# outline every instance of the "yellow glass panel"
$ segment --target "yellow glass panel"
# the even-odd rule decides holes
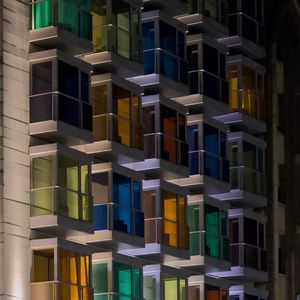
[[[162,190],[161,192],[162,196],[163,208],[163,217],[166,219],[176,222],[177,220],[177,199],[176,194],[165,190]]]
[[[33,253],[33,279],[32,277],[33,282],[53,281],[54,279],[54,249],[46,249],[44,250],[35,250]]]
[[[77,261],[78,254],[75,253],[75,252],[62,249],[59,249],[59,277],[62,282],[66,282],[74,284],[78,284],[78,278],[77,274],[78,270]]]
[[[186,300],[186,281],[182,279],[181,278],[179,282],[180,286],[180,300]]]
[[[41,157],[33,158],[32,161],[32,181],[31,179],[32,184],[32,188],[40,188],[52,186],[53,175],[52,166],[52,156],[44,156],[46,157]]]
[[[81,292],[78,286],[72,285],[70,287],[69,285],[70,293],[70,299],[75,300],[81,300],[81,297],[80,292]]]
[[[124,119],[120,118],[118,120],[118,135],[120,139],[120,142],[124,145],[130,146],[130,124],[129,120]]]
[[[81,256],[80,259],[80,270],[81,286],[89,286],[89,257],[87,256]]]
[[[242,110],[250,114],[255,114],[256,110],[256,80],[256,74],[255,70],[252,69],[245,65],[243,65],[242,68],[242,87],[243,91],[242,104]]]
[[[176,277],[165,274],[162,274],[162,280],[163,296],[163,300],[174,300],[178,299],[177,279]]]
[[[238,111],[238,88],[239,90],[238,81],[238,74],[237,65],[229,65],[227,69],[227,75],[229,86],[229,107],[231,112],[234,111]]]
[[[88,181],[89,183],[88,178],[89,180],[88,175],[88,165],[81,165],[81,192],[87,194],[88,194]]]
[[[164,222],[163,220],[163,243],[174,247],[177,247],[178,243],[178,237],[177,239],[178,233],[178,227],[177,223],[165,220]]]
[[[107,18],[107,11],[106,0],[98,0],[96,3],[92,2],[92,38],[94,49],[94,51],[103,51],[107,49],[107,43],[108,39],[107,30]]]

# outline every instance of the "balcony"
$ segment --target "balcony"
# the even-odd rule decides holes
[[[49,49],[53,48],[53,43],[58,48],[62,50],[66,50],[70,52],[74,55],[82,54],[88,52],[92,49],[91,38],[91,16],[85,0],[84,1],[74,6],[74,1],[62,0],[55,1],[51,0],[40,0],[29,3],[30,9],[30,20],[29,42],[36,44],[45,49]]]
[[[227,16],[228,12],[228,6],[227,1],[223,0],[183,0],[188,4],[188,8],[189,14],[178,17],[178,19],[191,27],[195,27],[199,30],[214,37],[222,37],[228,35],[228,30],[227,28],[228,24],[228,20]]]
[[[123,157],[123,164],[126,155],[130,161],[141,160],[143,159],[143,128],[141,124],[112,113],[107,114],[97,115],[93,115],[93,131],[94,143],[85,145],[85,152],[89,154],[94,154],[98,158],[103,159],[107,161],[112,160],[119,161],[121,156]]]
[[[73,285],[69,283],[64,283],[52,281],[50,282],[39,282],[31,283],[31,293],[30,300],[40,300],[42,294],[43,300],[60,300],[64,299],[85,300],[90,300],[94,299],[93,296],[93,289],[86,287],[78,287],[77,285]],[[102,298],[105,299],[107,298]]]
[[[248,192],[264,196],[266,195],[266,174],[262,173],[258,171],[254,170],[241,166],[239,167],[231,167],[230,170],[231,185],[232,189],[237,189],[244,190]]]

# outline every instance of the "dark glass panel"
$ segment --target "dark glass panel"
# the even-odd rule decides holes
[[[206,152],[204,154],[204,175],[206,175],[218,180],[220,180],[220,173],[219,158],[214,155],[213,155]]]
[[[89,79],[89,75],[86,73],[81,72],[81,100],[85,102],[89,102],[89,86],[90,88]]]
[[[108,219],[108,205],[98,205],[93,207],[94,225],[95,230],[102,230],[107,229],[109,228]]]
[[[190,152],[189,155],[189,167],[190,175],[193,175],[200,174],[199,161],[199,152]]]
[[[220,53],[219,56],[220,60],[219,67],[219,76],[223,79],[227,79],[225,78],[226,76],[226,59],[224,54]]]
[[[244,242],[251,245],[256,246],[257,246],[258,241],[257,240],[257,222],[254,220],[244,217]]]
[[[233,36],[238,35],[238,15],[233,15],[229,16],[229,36]]]
[[[185,57],[185,37],[184,33],[180,32],[178,32],[178,56],[184,59]]]
[[[256,1],[254,0],[243,0],[242,2],[241,0],[242,8],[242,12],[246,14],[252,18],[255,19],[256,15]]]
[[[41,122],[41,121],[52,120],[53,118],[52,104],[52,100],[53,94],[48,94],[39,96],[31,97],[30,100],[30,123]]]
[[[189,147],[189,151],[198,151],[199,149],[199,132],[198,125],[191,125],[187,127],[187,132],[188,136],[187,136]]]
[[[264,248],[265,248],[265,228],[264,224],[259,223],[259,247]]]
[[[79,110],[79,103],[75,100],[69,98],[62,95],[59,95],[59,120],[65,122],[74,126],[79,127],[80,123]]]
[[[231,243],[239,243],[239,220],[237,219],[230,219],[229,222],[229,235]]]
[[[224,132],[220,132],[220,156],[223,156],[221,157],[226,158],[227,152],[226,134]]]
[[[216,100],[219,100],[219,92],[220,88],[219,83],[219,79],[214,76],[209,74],[205,72],[203,72],[203,94]]]
[[[218,55],[218,50],[204,43],[203,44],[203,66],[204,70],[214,74],[218,76],[218,59],[219,53]]]
[[[199,73],[197,72],[191,72],[193,73],[189,73],[189,88],[190,94],[196,94],[200,92],[199,89]]]
[[[204,143],[204,150],[214,154],[217,155],[218,155],[219,151],[218,146],[218,129],[205,123],[203,125]]]
[[[161,132],[171,137],[175,138],[177,137],[176,111],[170,108],[163,105],[160,106],[161,114]]]
[[[196,45],[191,45],[187,46],[187,59],[189,63],[189,71],[195,71],[199,69],[198,66],[198,46]]]
[[[141,237],[144,237],[144,213],[138,211],[134,211],[135,228],[135,235],[137,235]]]
[[[243,143],[243,147],[244,165],[246,167],[255,170],[256,168],[256,146],[245,141]]]
[[[167,53],[163,51],[160,51],[160,74],[161,74],[175,81],[179,80],[178,79],[178,59],[174,56]]]
[[[255,43],[257,43],[258,42],[257,37],[257,23],[249,18],[243,15],[242,16],[242,36]]]
[[[58,86],[59,92],[61,92],[70,96],[77,98],[79,97],[78,93],[79,81],[78,70],[77,68],[59,60],[58,63]]]
[[[160,48],[174,54],[174,55],[178,54],[176,52],[176,28],[162,21],[160,21]]]
[[[229,88],[228,81],[221,80],[221,101],[224,103],[229,104]]]
[[[244,300],[258,300],[258,297],[253,295],[247,294],[244,295]]]
[[[133,208],[138,209],[136,210],[141,210],[141,183],[137,181],[133,181]]]
[[[229,168],[229,161],[225,159],[222,159],[222,180],[226,182],[230,182],[229,173],[230,173]]]
[[[142,24],[142,30],[143,44],[143,48],[144,50],[153,49],[154,47],[154,22],[150,22]]]
[[[92,111],[92,106],[88,104],[84,103],[82,103],[82,128],[86,129],[87,130],[92,131],[93,124]]]
[[[228,7],[229,5],[228,10],[229,14],[236,13],[237,11],[237,1],[239,0],[229,0],[228,3]]]
[[[155,51],[153,50],[151,51],[147,51],[143,53],[144,72],[145,74],[149,74],[156,73],[155,66]]]
[[[33,64],[31,67],[32,76],[31,77],[31,95],[50,92],[52,91],[52,62],[43,62],[45,63]]]
[[[180,79],[179,77],[181,83],[187,84],[188,82],[188,74],[187,70],[188,66],[186,61],[181,59],[180,58],[179,64],[180,62]]]

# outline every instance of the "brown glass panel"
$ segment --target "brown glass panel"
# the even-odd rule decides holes
[[[46,249],[42,250],[35,250],[33,253],[33,279],[32,277],[33,282],[37,282],[52,281],[54,280],[54,249]]]
[[[143,198],[142,196],[144,214],[144,218],[147,219],[151,218],[155,218],[155,191],[147,191],[143,192]]]
[[[211,286],[209,285],[205,285],[205,300],[219,300],[220,298],[220,291],[218,287]]]

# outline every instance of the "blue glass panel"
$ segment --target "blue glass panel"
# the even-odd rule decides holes
[[[198,126],[196,125],[191,125],[187,127],[187,137],[189,146],[189,150],[192,151],[198,151],[199,149],[199,135]]]
[[[58,63],[58,87],[59,91],[73,97],[78,98],[79,77],[78,73],[78,69],[74,67],[59,60]]]
[[[84,103],[82,103],[82,127],[87,130],[92,131],[92,106],[88,104]]]
[[[116,230],[124,232],[130,234],[132,234],[132,227],[131,220],[132,220],[130,208],[126,208],[115,205],[113,207],[113,229]]]
[[[79,103],[75,100],[69,98],[62,95],[59,95],[59,120],[60,120],[69,124],[79,127]]]
[[[173,80],[177,81],[178,77],[178,62],[177,58],[163,51],[160,51],[160,74],[164,75],[169,78]]]
[[[176,28],[162,21],[160,21],[160,48],[165,50],[176,55]]]
[[[141,237],[144,237],[144,213],[137,211],[134,212],[135,228],[135,235],[137,235]]]
[[[224,132],[220,132],[220,156],[224,157],[225,159],[226,157],[226,134]]]
[[[220,91],[219,83],[219,79],[205,72],[203,72],[203,91],[204,95],[205,95],[212,98],[216,100],[219,100],[219,89]]]
[[[131,179],[128,177],[115,173],[113,175],[113,202],[121,205],[126,206],[129,208],[131,205]]]
[[[89,75],[86,73],[81,72],[81,100],[85,102],[89,102]]]
[[[219,168],[219,161],[218,157],[215,156],[208,153],[204,153],[204,175],[205,175],[209,176],[218,180],[220,179]]]
[[[133,181],[133,207],[138,210],[141,210],[141,186],[140,182],[136,181]]]
[[[146,74],[150,74],[155,73],[155,51],[153,50],[149,51],[147,51],[143,53],[144,72]]]
[[[142,24],[142,32],[143,44],[143,48],[144,50],[153,49],[154,47],[154,22],[150,22]]]
[[[104,204],[106,205],[98,205],[93,207],[94,224],[95,230],[101,230],[108,229],[108,205]]]
[[[199,165],[199,152],[190,152],[189,155],[189,167],[190,175],[200,174]]]
[[[219,152],[218,147],[218,129],[215,128],[205,123],[204,123],[203,127],[204,137],[204,150],[214,154],[218,155]]]
[[[178,56],[182,58],[185,58],[185,38],[184,33],[180,32],[178,32]]]

